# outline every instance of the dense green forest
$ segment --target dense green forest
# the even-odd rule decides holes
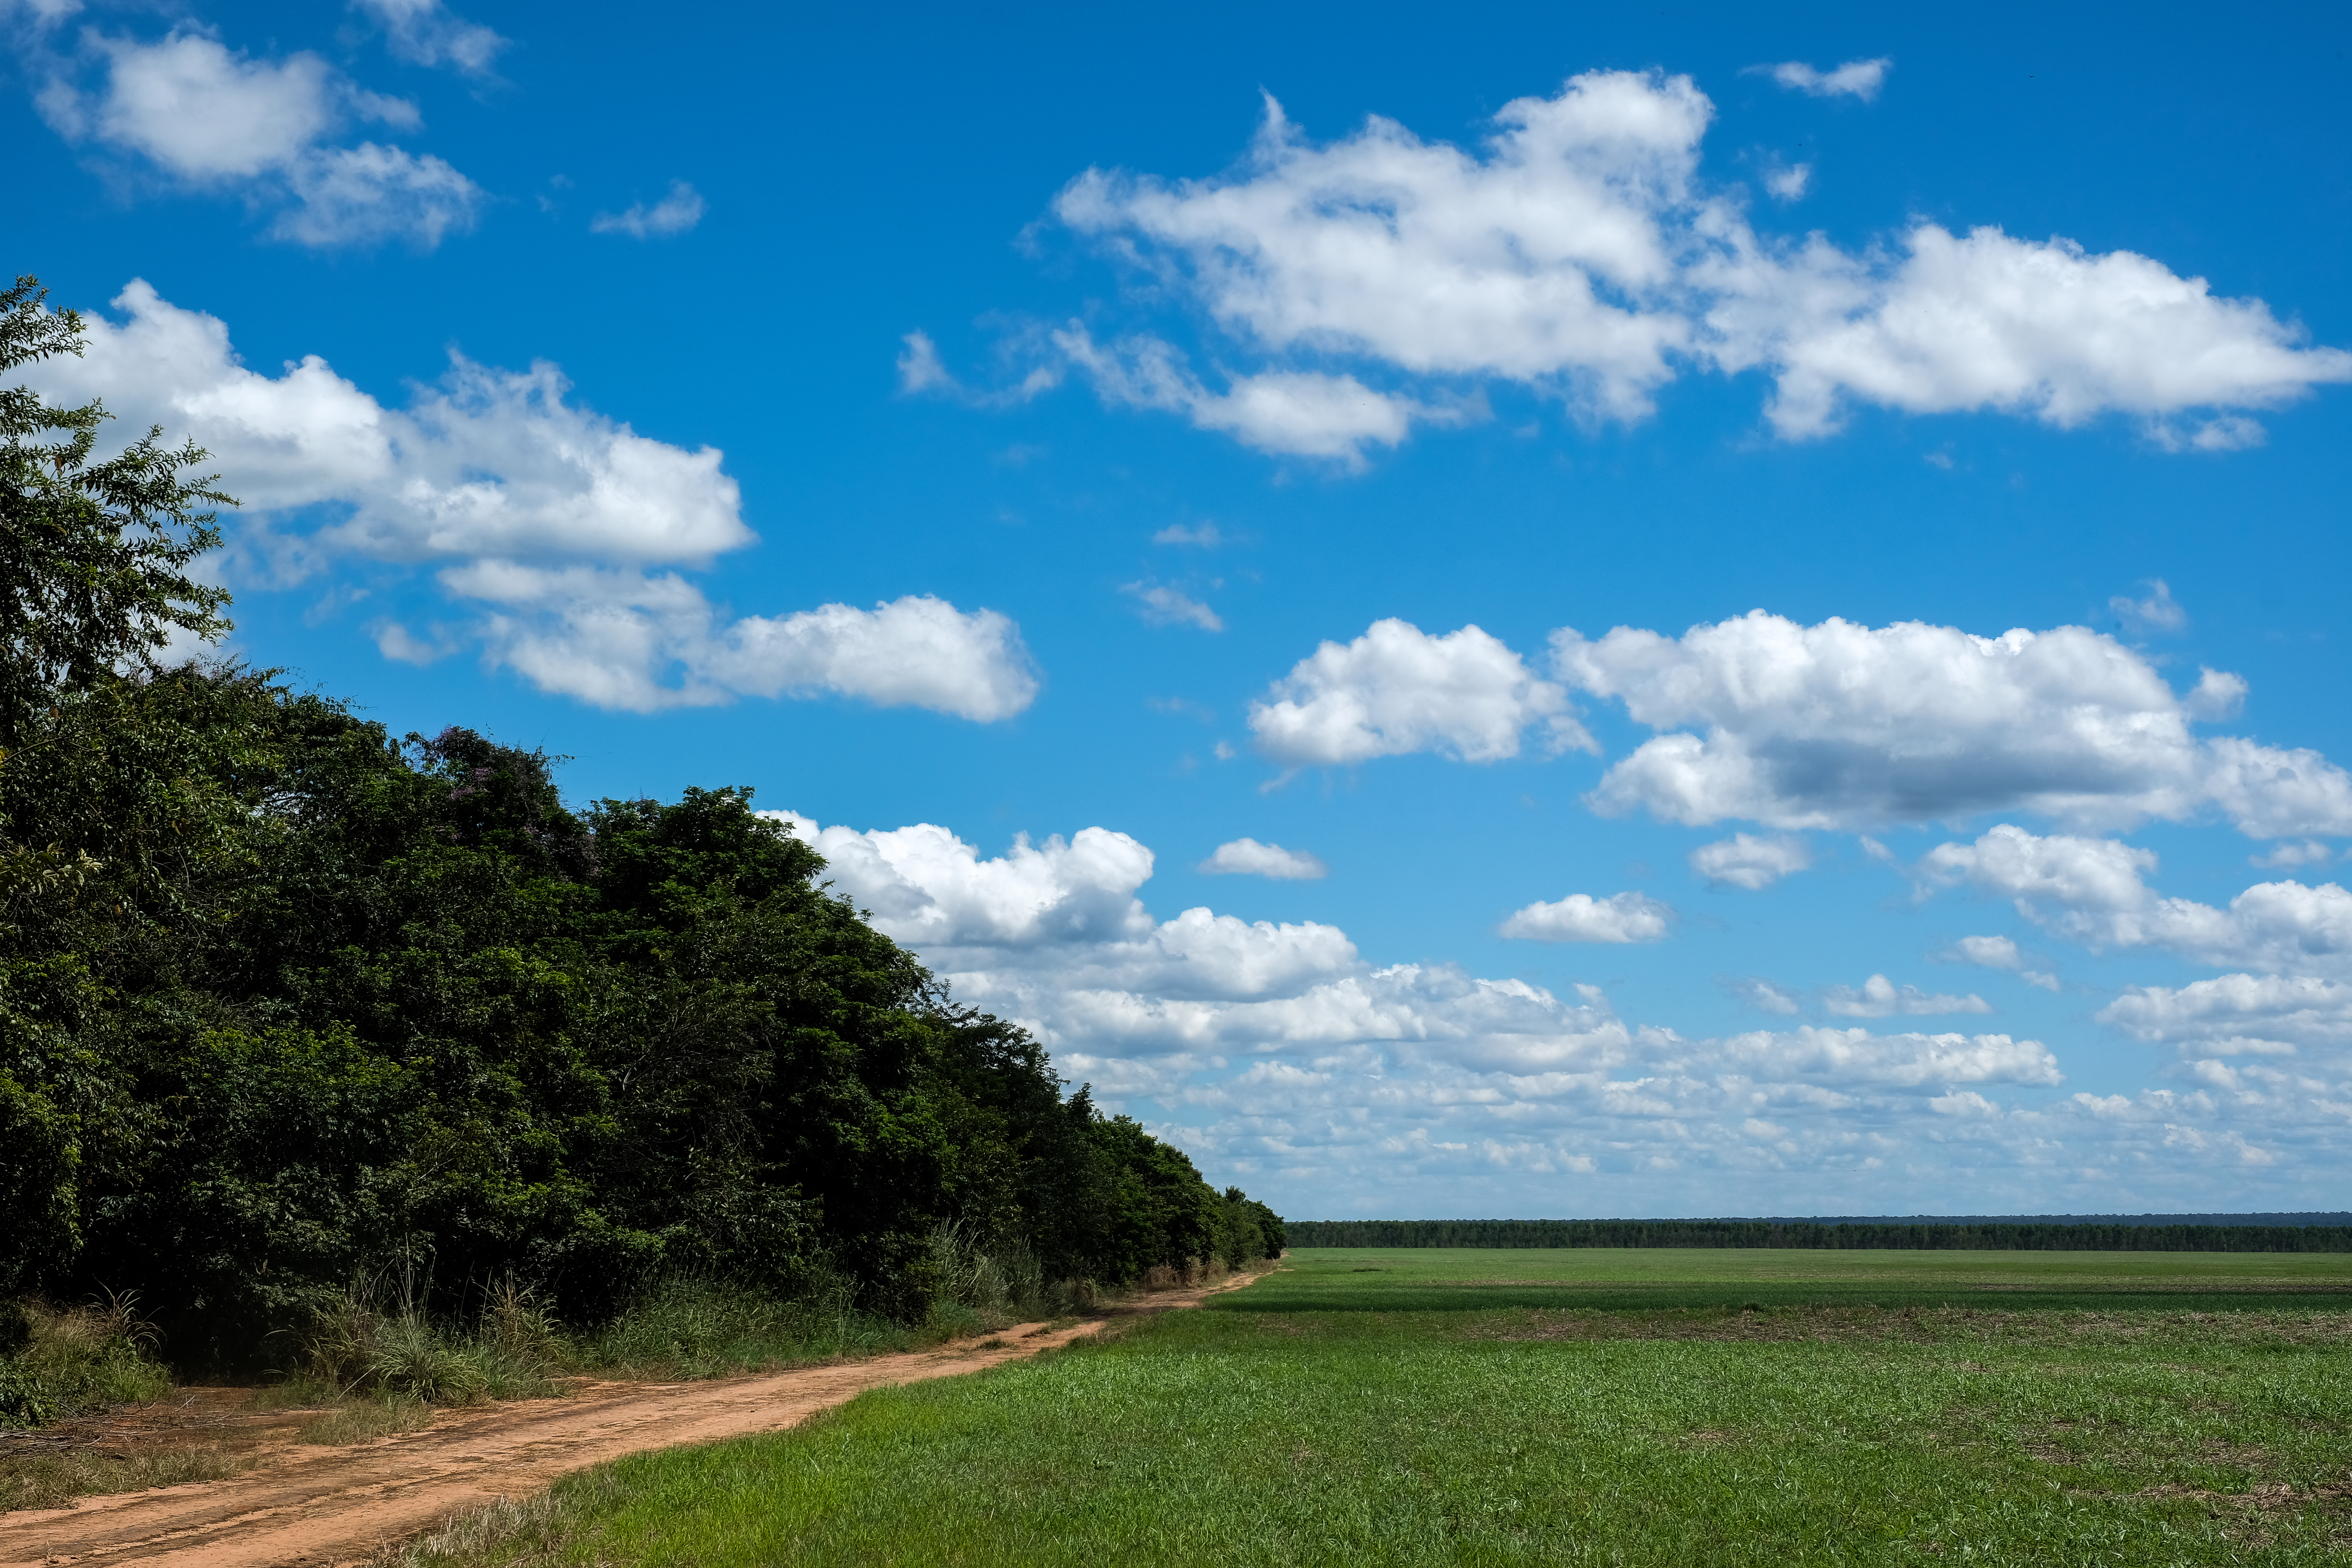
[[[2268,1226],[2220,1225],[1846,1223],[1819,1224],[1788,1220],[1695,1219],[1680,1220],[1291,1220],[1285,1228],[1291,1246],[1373,1247],[1740,1247],[1840,1249],[2065,1250],[2189,1252],[2352,1252],[2352,1228],[2335,1226]]]
[[[957,1004],[919,963],[827,889],[819,855],[752,811],[748,788],[690,789],[678,800],[563,801],[548,759],[458,727],[397,739],[341,701],[252,668],[169,659],[173,640],[218,638],[226,596],[194,574],[235,479],[195,478],[205,455],[152,433],[113,459],[93,460],[102,409],[60,409],[19,386],[0,392],[0,1298],[133,1292],[181,1364],[254,1364],[264,1343],[369,1289],[396,1289],[403,1310],[458,1312],[491,1281],[522,1282],[573,1323],[605,1320],[666,1279],[719,1279],[787,1300],[819,1277],[882,1318],[918,1321],[975,1248],[1043,1279],[1120,1285],[1158,1268],[1278,1254],[1282,1222],[1235,1189],[1213,1190],[1183,1153],[1066,1089],[1038,1043],[1014,1025]],[[79,348],[79,323],[24,279],[0,300],[0,372]]]

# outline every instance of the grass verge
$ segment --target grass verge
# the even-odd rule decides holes
[[[84,1450],[11,1452],[0,1446],[0,1511],[61,1507],[80,1497],[134,1491],[189,1482],[224,1479],[246,1468],[249,1461],[210,1448],[178,1449],[151,1454],[115,1456]]]
[[[137,1313],[134,1298],[120,1298],[61,1310],[37,1300],[0,1303],[0,1428],[37,1426],[68,1415],[163,1396],[173,1386],[170,1373],[153,1358],[154,1332]]]

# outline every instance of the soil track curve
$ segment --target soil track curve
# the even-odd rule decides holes
[[[230,1479],[83,1500],[72,1507],[0,1514],[0,1568],[138,1563],[155,1568],[317,1568],[362,1563],[382,1547],[421,1532],[456,1511],[541,1489],[564,1473],[635,1453],[785,1428],[870,1389],[973,1373],[1083,1339],[1114,1318],[1056,1330],[1036,1322],[1008,1329],[988,1342],[961,1341],[929,1350],[760,1375],[678,1384],[593,1383],[567,1396],[438,1412],[430,1427],[349,1447],[303,1447],[283,1439],[252,1450],[258,1468]],[[1213,1286],[1156,1293],[1123,1310],[1119,1316],[1194,1306],[1208,1295],[1251,1282],[1246,1275]]]

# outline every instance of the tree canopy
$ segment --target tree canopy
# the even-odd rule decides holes
[[[549,758],[458,727],[397,739],[336,700],[226,662],[170,662],[173,639],[217,637],[227,596],[193,574],[219,539],[204,453],[151,432],[112,459],[92,461],[102,407],[55,408],[19,386],[0,393],[0,616],[7,628],[0,727],[0,1290],[140,1289],[186,1354],[235,1362],[364,1272],[397,1267],[446,1290],[508,1270],[541,1283],[571,1314],[600,1314],[665,1275],[719,1274],[786,1291],[817,1265],[852,1274],[873,1310],[912,1314],[935,1285],[929,1236],[943,1222],[1032,1251],[1051,1273],[1121,1283],[1158,1265],[1279,1252],[1280,1220],[1235,1189],[1213,1190],[1183,1153],[1062,1083],[1040,1045],[1017,1026],[957,1004],[924,968],[825,887],[822,857],[753,808],[749,788],[688,789],[678,801],[563,801]],[[21,279],[0,311],[0,371],[78,348],[79,324]]]

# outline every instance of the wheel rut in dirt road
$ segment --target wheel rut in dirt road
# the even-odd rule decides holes
[[[0,1568],[48,1568],[134,1563],[159,1568],[311,1568],[355,1563],[464,1509],[541,1489],[565,1473],[635,1453],[785,1428],[870,1389],[976,1372],[1068,1343],[1100,1330],[1107,1319],[1063,1329],[1031,1323],[1003,1331],[1001,1349],[968,1340],[930,1350],[761,1375],[681,1384],[595,1384],[565,1397],[440,1412],[428,1428],[341,1449],[278,1444],[257,1452],[259,1468],[233,1479],[86,1499],[73,1507],[0,1514]],[[1208,1295],[1250,1282],[1244,1278],[1209,1288],[1159,1293],[1136,1308],[1143,1312],[1193,1306]]]

